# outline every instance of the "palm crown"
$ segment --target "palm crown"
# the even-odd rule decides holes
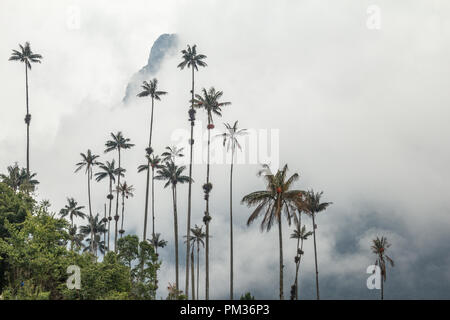
[[[96,165],[101,165],[102,163],[96,160],[99,156],[92,153],[90,149],[89,148],[86,154],[82,153],[80,153],[81,157],[82,157],[82,161],[76,164],[77,168],[74,172],[77,172],[83,168],[85,168],[85,173],[89,173],[89,178],[92,178],[92,167]]]
[[[129,197],[133,197],[134,196],[133,191],[134,193],[134,189],[133,185],[129,185],[126,181],[122,183],[117,187],[117,192],[118,190],[121,194],[123,198],[124,197],[128,199]]]
[[[247,225],[251,224],[260,214],[264,212],[264,216],[261,225],[261,230],[265,229],[269,231],[273,224],[276,218],[281,223],[281,214],[284,210],[290,226],[292,216],[291,211],[296,203],[301,200],[304,191],[298,190],[290,190],[291,184],[299,178],[297,172],[287,179],[286,180],[287,169],[287,164],[275,174],[272,173],[268,165],[263,165],[263,169],[258,172],[258,175],[264,175],[267,185],[267,190],[254,192],[247,195],[241,201],[249,206],[257,206],[247,221]]]
[[[67,203],[64,208],[61,209],[60,212],[61,217],[64,217],[69,216],[70,220],[73,220],[74,217],[80,217],[84,219],[86,216],[81,210],[85,208],[84,206],[78,206],[77,200],[76,202],[74,198],[67,198]]]
[[[111,133],[111,135],[112,139],[107,141],[105,145],[106,146],[105,153],[115,150],[128,149],[134,146],[134,144],[130,143],[129,144],[130,139],[123,136],[122,132],[119,131],[117,134]]]
[[[163,186],[166,187],[170,185],[174,186],[179,183],[184,183],[189,182],[190,178],[187,176],[182,174],[186,168],[187,167],[183,166],[178,167],[174,162],[170,161],[165,164],[162,168],[157,171],[158,176],[155,176],[155,179],[160,180],[167,180],[166,184]]]
[[[162,162],[161,158],[157,155],[148,155],[147,153],[146,158],[148,161],[148,163],[140,165],[139,164],[138,171],[139,172],[146,171],[150,164],[150,168],[154,169],[158,169],[162,168],[161,162]]]
[[[176,146],[172,146],[172,147],[167,146],[165,149],[168,151],[163,152],[161,156],[163,157],[163,161],[167,162],[170,161],[175,162],[175,159],[178,157],[182,157],[185,155],[181,152],[183,152],[184,148],[177,148]]]
[[[323,194],[323,191],[315,193],[313,190],[308,190],[305,194],[304,200],[303,198],[302,201],[297,203],[297,206],[299,210],[304,211],[307,215],[312,215],[325,210],[328,206],[332,204],[332,202],[320,202]]]
[[[181,52],[183,61],[177,66],[182,70],[187,66],[188,68],[192,68],[198,71],[198,66],[205,67],[208,65],[203,61],[202,60],[206,58],[206,56],[202,54],[197,54],[196,45],[191,46],[187,45],[187,50],[182,50]]]
[[[115,162],[114,158],[111,162],[107,161],[106,162],[105,164],[100,164],[99,167],[102,171],[95,173],[97,183],[98,182],[99,182],[105,178],[107,177],[113,182],[115,182],[115,176],[119,175],[119,173],[122,177],[124,176],[123,171],[123,169],[117,168],[115,166]]]
[[[157,86],[158,82],[156,78],[153,79],[148,82],[143,80],[142,89],[143,91],[136,95],[139,97],[145,97],[150,96],[151,98],[159,101],[160,100],[160,96],[165,95],[168,93],[164,91],[159,91],[157,90]]]
[[[378,236],[376,239],[372,240],[373,241],[373,245],[371,247],[372,251],[377,257],[375,264],[375,265],[379,265],[380,268],[383,281],[386,281],[386,260],[392,267],[394,266],[394,262],[390,257],[386,255],[386,250],[392,245],[388,242],[386,237],[381,237],[381,240]]]
[[[246,129],[238,129],[238,121],[235,121],[235,122],[232,127],[229,123],[224,123],[225,127],[226,127],[227,131],[220,135],[217,136],[223,136],[223,146],[226,146],[226,149],[234,151],[237,146],[241,151],[242,149],[240,143],[239,145],[238,137],[247,134]]]
[[[223,93],[222,91],[216,91],[214,87],[212,87],[207,91],[204,87],[202,90],[202,95],[195,94],[194,103],[194,107],[203,108],[207,113],[208,119],[208,123],[213,123],[212,114],[214,114],[220,117],[221,115],[221,108],[227,105],[231,105],[231,102],[219,102],[219,99],[222,97]]]
[[[25,63],[26,67],[31,70],[31,63],[41,63],[41,59],[43,58],[40,54],[36,54],[32,52],[29,41],[28,43],[27,41],[24,46],[23,46],[19,44],[20,50],[20,51],[16,50],[12,50],[13,52],[10,58],[8,59],[11,61],[19,61]]]

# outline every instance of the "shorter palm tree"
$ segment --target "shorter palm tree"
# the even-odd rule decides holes
[[[67,198],[68,205],[66,203],[65,207],[61,209],[59,214],[63,217],[69,216],[71,222],[70,233],[74,227],[74,217],[78,217],[84,219],[86,216],[81,210],[85,208],[84,206],[78,206],[77,200],[76,202],[74,198]],[[74,241],[72,236],[71,245],[71,249],[73,252],[73,247]],[[73,237],[75,234],[74,232]]]
[[[264,215],[260,226],[262,232],[265,228],[268,232],[275,222],[278,224],[279,251],[279,264],[280,276],[279,280],[280,300],[284,300],[283,281],[283,270],[284,266],[283,262],[282,229],[282,214],[284,213],[290,226],[292,218],[292,207],[301,201],[304,191],[291,189],[292,183],[296,181],[300,176],[296,173],[287,179],[287,173],[288,167],[286,165],[275,174],[272,173],[269,166],[265,164],[262,169],[258,173],[259,176],[263,175],[266,182],[266,190],[256,191],[244,196],[242,203],[250,207],[257,206],[247,221],[247,227],[261,215]]]
[[[295,279],[293,287],[293,291],[291,295],[291,299],[295,298],[295,300],[298,300],[298,279],[299,269],[301,261],[301,257],[302,257],[304,253],[303,248],[303,242],[308,239],[308,237],[312,235],[312,231],[306,231],[306,226],[301,224],[301,213],[299,210],[298,215],[299,217],[296,223],[296,227],[290,237],[292,239],[297,239],[297,248],[295,258],[296,272]]]
[[[376,262],[375,260],[375,265],[380,267],[381,273],[381,300],[385,299],[384,298],[384,284],[383,284],[386,280],[387,269],[386,268],[386,261],[394,268],[394,261],[390,257],[386,255],[386,250],[392,245],[388,242],[386,237],[381,237],[381,240],[378,236],[376,239],[372,240],[373,244],[371,247],[372,251],[377,257]]]
[[[172,147],[167,146],[165,149],[167,150],[161,154],[163,155],[161,155],[164,162],[168,162],[173,161],[171,162],[176,162],[176,158],[179,158],[184,156],[183,152],[184,148],[177,148],[176,146],[172,146]]]
[[[182,184],[190,181],[190,177],[183,175],[183,171],[185,170],[185,166],[178,167],[175,163],[170,161],[165,164],[162,168],[157,171],[157,175],[154,179],[161,180],[165,180],[167,181],[163,188],[171,186],[172,190],[173,205],[174,217],[174,235],[175,249],[176,271],[176,288],[178,291],[179,283],[179,272],[178,249],[178,229],[177,206],[177,185],[181,183]]]
[[[142,171],[148,172],[149,167],[151,168],[152,176],[152,238],[154,237],[155,233],[155,212],[154,207],[155,203],[154,182],[154,176],[155,170],[162,168],[161,161],[161,160],[158,156],[153,154],[147,153],[146,155],[147,163],[139,166],[138,168],[138,172],[144,172]],[[146,237],[146,231],[147,219],[145,214],[144,221],[144,234]]]
[[[317,300],[320,300],[319,285],[318,268],[316,238],[316,232],[317,226],[315,222],[315,218],[316,214],[323,211],[327,209],[328,206],[332,204],[332,202],[321,202],[321,198],[324,191],[315,193],[312,189],[305,194],[305,198],[300,200],[297,204],[297,208],[301,211],[303,211],[312,218],[313,228],[314,250],[315,261],[316,277],[316,292]]]
[[[125,202],[125,198],[127,199],[134,196],[133,191],[134,191],[134,187],[132,185],[128,185],[126,181],[119,185],[119,193],[121,194],[122,198],[122,213],[121,228],[119,231],[121,239],[125,230],[123,229],[124,225],[124,214]]]
[[[192,298],[193,300],[197,299],[198,301],[199,293],[199,261],[200,243],[205,248],[205,244],[204,240],[206,236],[206,234],[202,229],[203,226],[199,227],[198,225],[195,225],[195,227],[190,229],[192,234],[190,238],[192,250],[191,256],[192,256],[192,292]],[[194,250],[196,244],[197,250],[197,288],[195,292],[195,279],[193,269],[194,271]],[[194,295],[196,291],[197,295]],[[187,236],[184,237],[187,238]]]
[[[16,192],[20,191],[28,193],[34,192],[39,181],[35,179],[37,173],[32,173],[28,174],[25,168],[20,168],[16,162],[13,166],[8,166],[7,168],[8,174],[0,174],[1,183],[2,182],[6,184]]]
[[[115,158],[111,162],[107,161],[105,164],[101,164],[99,167],[102,171],[95,173],[96,181],[99,182],[106,178],[110,179],[109,180],[109,192],[106,198],[109,200],[108,229],[108,233],[107,250],[110,251],[110,225],[112,218],[111,214],[112,210],[112,201],[114,197],[113,192],[113,185],[116,179],[115,177],[119,175],[124,176],[123,170],[115,166]]]
[[[97,257],[97,251],[102,245],[101,235],[107,231],[105,224],[99,216],[99,213],[94,216],[88,216],[88,224],[80,227],[80,233],[86,236],[90,233],[91,237],[86,239],[88,243],[90,248],[94,248],[91,252]]]

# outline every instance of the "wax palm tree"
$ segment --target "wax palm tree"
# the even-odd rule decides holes
[[[119,175],[124,176],[123,172],[120,168],[116,168],[115,163],[115,158],[111,162],[107,161],[105,164],[101,164],[99,167],[102,171],[95,173],[96,181],[99,182],[106,178],[110,179],[109,180],[109,192],[107,198],[109,201],[108,230],[107,234],[108,239],[107,244],[107,251],[111,250],[110,249],[110,223],[112,219],[111,213],[112,207],[112,201],[114,197],[113,192],[113,185],[116,179],[115,177]]]
[[[226,147],[227,151],[231,151],[230,181],[230,300],[233,300],[233,292],[234,294],[233,285],[234,285],[233,280],[234,275],[233,260],[233,220],[232,209],[233,205],[232,201],[233,171],[234,160],[236,149],[242,150],[238,140],[239,137],[246,134],[246,129],[238,129],[238,121],[236,121],[232,127],[228,122],[224,124],[227,131],[221,135],[223,138],[223,146]]]
[[[34,192],[37,184],[39,184],[39,181],[35,179],[37,173],[32,173],[28,174],[25,168],[20,168],[16,162],[13,166],[8,166],[7,168],[8,174],[0,174],[1,181],[7,185],[15,191],[15,192],[20,191],[29,193]]]
[[[204,222],[206,226],[206,251],[205,255],[206,259],[205,267],[206,279],[206,300],[209,300],[209,225],[211,218],[209,211],[209,196],[212,189],[212,185],[209,180],[210,176],[210,130],[214,128],[213,119],[213,114],[221,117],[222,107],[231,104],[231,102],[219,102],[219,99],[223,96],[223,91],[216,91],[214,87],[212,87],[207,91],[204,87],[202,90],[202,95],[195,94],[194,107],[203,109],[207,112],[208,126],[207,161],[207,167],[206,182],[203,186],[204,192],[205,193],[204,198],[206,201],[206,207],[204,219]]]
[[[89,238],[86,239],[86,243],[87,243],[84,249],[83,248],[83,252],[85,252],[89,249],[91,245],[94,247],[95,255],[96,257],[99,250],[100,252],[100,253],[104,255],[106,252],[106,248],[105,241],[103,240],[101,240],[101,236],[97,234],[97,235],[94,236],[94,241],[91,243],[91,239]]]
[[[152,80],[143,82],[142,87],[143,91],[136,96],[141,97],[151,97],[152,106],[151,109],[150,132],[149,138],[149,142],[147,150],[147,154],[150,155],[152,152],[152,140],[153,122],[154,104],[154,100],[161,100],[160,96],[168,94],[164,91],[158,91],[157,88],[158,82],[156,78]],[[150,172],[149,167],[147,167],[146,186],[145,210],[144,217],[144,224],[143,241],[147,240],[147,226],[148,208],[149,186]]]
[[[93,248],[92,253],[97,257],[97,251],[102,245],[101,234],[107,232],[106,227],[104,222],[100,218],[98,213],[94,216],[88,216],[88,224],[80,227],[80,233],[86,235],[90,234],[92,237],[85,239],[88,243],[90,248]],[[104,247],[104,242],[103,245]]]
[[[11,61],[18,61],[24,63],[25,68],[26,96],[26,113],[25,122],[27,126],[27,152],[26,156],[27,166],[26,171],[28,175],[30,175],[29,154],[29,128],[31,120],[31,116],[29,112],[29,107],[28,84],[28,70],[31,70],[31,63],[41,63],[41,59],[43,59],[42,55],[38,54],[32,52],[29,41],[22,45],[19,44],[20,50],[13,50],[12,54],[9,59]]]
[[[299,179],[297,172],[287,179],[287,173],[288,167],[286,165],[274,175],[268,165],[263,165],[263,169],[258,172],[259,176],[263,175],[267,185],[266,190],[258,191],[248,194],[242,199],[242,203],[247,204],[248,207],[256,206],[256,208],[250,216],[246,224],[249,225],[253,222],[263,213],[263,218],[260,226],[262,232],[265,228],[268,232],[274,223],[278,222],[280,262],[279,260],[280,272],[280,299],[284,300],[283,287],[283,257],[282,234],[282,213],[284,212],[290,226],[291,219],[296,216],[292,214],[293,206],[300,202],[304,191],[298,190],[291,190],[292,183]]]
[[[320,298],[319,286],[318,267],[317,255],[316,238],[316,232],[317,226],[315,222],[315,218],[316,214],[327,209],[328,206],[332,204],[332,202],[321,202],[321,198],[324,191],[315,193],[313,190],[309,190],[305,195],[304,201],[299,202],[297,206],[299,210],[303,211],[312,218],[313,228],[314,250],[315,259],[316,281],[316,292],[317,300],[321,299]]]
[[[121,164],[121,151],[124,150],[129,149],[135,145],[130,143],[130,139],[123,136],[122,132],[118,131],[117,134],[111,133],[112,139],[107,141],[105,145],[106,146],[105,153],[111,152],[112,151],[117,150],[118,154],[118,167],[121,171],[121,173],[125,173],[125,169],[122,169]],[[117,187],[120,185],[120,179],[121,175],[119,173],[116,188],[116,207],[114,219],[115,221],[115,227],[114,250],[117,254],[117,246],[118,224],[119,216],[118,212],[119,204],[119,191]]]
[[[83,242],[85,238],[85,235],[81,233],[77,233],[77,225],[73,225],[75,226],[69,231],[69,235],[70,235],[73,242],[75,248],[77,253],[83,246],[84,248]]]
[[[125,198],[127,199],[134,196],[133,191],[134,191],[134,187],[132,185],[128,185],[126,181],[122,183],[121,183],[118,188],[120,195],[121,193],[122,199],[122,212],[121,229],[119,230],[120,236],[121,238],[125,230],[123,229],[124,219],[124,214],[125,202]]]
[[[64,208],[61,209],[59,214],[63,217],[69,216],[69,218],[71,222],[71,231],[74,227],[74,217],[78,217],[83,219],[87,216],[81,211],[86,207],[82,206],[78,206],[77,200],[76,202],[74,198],[67,198],[67,203]],[[70,238],[72,238],[71,243],[71,251],[73,251],[73,237]]]
[[[182,70],[186,67],[191,68],[192,76],[191,101],[191,106],[188,112],[190,124],[190,138],[189,142],[190,148],[189,177],[190,179],[188,191],[188,201],[187,224],[187,236],[189,240],[190,235],[191,223],[191,207],[192,185],[192,173],[193,151],[193,146],[194,142],[193,135],[193,129],[195,124],[195,120],[194,97],[195,93],[194,86],[194,74],[196,70],[197,72],[199,67],[205,67],[208,65],[202,60],[207,59],[205,55],[197,53],[197,49],[196,45],[190,46],[188,44],[187,49],[181,51],[182,55],[182,62],[177,66]],[[189,263],[190,241],[186,241],[186,273],[185,292],[188,297],[189,275]]]
[[[149,172],[149,167],[151,168],[152,172],[152,238],[154,237],[155,233],[155,221],[154,206],[155,202],[154,183],[154,176],[155,170],[159,169],[163,166],[159,163],[161,163],[161,159],[156,155],[152,154],[148,154],[146,155],[147,163],[139,166],[138,168],[138,172],[142,172],[144,171]],[[143,232],[146,234],[146,231]]]
[[[156,232],[152,238],[147,240],[152,244],[155,249],[155,252],[158,256],[158,248],[163,248],[167,245],[167,241],[163,239],[159,238],[161,237],[161,234]]]
[[[148,239],[148,240],[151,244],[154,247],[156,256],[159,257],[158,250],[158,248],[163,248],[167,245],[167,241],[161,238],[160,239],[161,235],[160,233],[153,233],[151,239]],[[157,282],[158,284],[157,277],[158,276],[155,276],[154,283],[155,288],[157,288]],[[157,271],[158,270],[154,271],[157,272]]]
[[[197,295],[195,297],[195,290],[192,290],[192,298],[198,300],[199,294],[199,261],[200,243],[205,248],[205,244],[204,240],[206,236],[206,233],[202,231],[202,226],[195,225],[195,227],[191,229],[192,234],[191,238],[192,246],[192,256],[194,251],[195,245],[197,248],[197,285],[196,291]],[[195,285],[194,277],[192,277],[192,285],[194,289]]]
[[[177,206],[177,184],[181,183],[182,184],[190,181],[190,178],[182,174],[186,167],[184,166],[179,167],[172,162],[167,162],[162,168],[157,171],[157,175],[154,179],[161,180],[166,180],[164,187],[165,188],[171,185],[172,191],[174,218],[175,259],[176,263],[176,285],[177,291],[179,284],[179,272],[178,249],[178,229]]]
[[[167,150],[161,154],[163,155],[161,155],[164,162],[170,162],[168,161],[176,162],[176,158],[182,157],[185,155],[181,152],[183,152],[184,148],[177,148],[176,146],[172,146],[172,147],[167,146],[165,149]]]
[[[93,167],[100,165],[102,163],[96,160],[99,156],[92,153],[90,149],[89,148],[86,154],[82,153],[80,153],[81,157],[82,157],[82,161],[76,164],[77,168],[76,168],[75,172],[77,172],[83,168],[85,168],[85,174],[87,175],[88,193],[89,213],[89,217],[92,218],[93,217],[92,213],[91,198],[91,189],[90,184],[93,174]],[[93,252],[94,248],[92,246],[91,248],[91,252]],[[92,239],[92,234],[91,237]]]
[[[372,240],[373,244],[371,247],[372,251],[377,257],[376,262],[375,260],[375,265],[380,267],[381,273],[381,300],[384,300],[384,283],[386,280],[387,269],[386,268],[386,261],[394,268],[394,261],[390,257],[386,255],[386,250],[392,245],[388,242],[386,237],[381,237],[381,240],[378,236],[376,239]]]
[[[303,248],[303,242],[307,240],[313,233],[310,231],[306,231],[306,226],[301,224],[301,211],[298,211],[298,219],[294,226],[296,227],[290,237],[292,239],[296,239],[297,241],[295,260],[296,270],[295,280],[293,285],[294,293],[295,300],[298,300],[298,276],[301,259],[304,253]]]

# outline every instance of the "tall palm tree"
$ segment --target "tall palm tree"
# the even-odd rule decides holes
[[[111,133],[112,139],[107,141],[105,145],[106,146],[105,153],[111,152],[112,151],[117,150],[118,154],[118,167],[121,173],[123,173],[126,171],[121,166],[121,150],[129,149],[135,145],[130,143],[130,139],[123,136],[122,132],[118,131],[117,134]],[[120,185],[120,180],[121,174],[118,175],[116,190],[116,207],[114,219],[115,221],[115,229],[114,250],[117,254],[117,244],[118,224],[119,216],[118,212],[119,204],[119,191],[117,187]]]
[[[209,195],[212,189],[212,185],[209,180],[210,176],[210,130],[214,128],[213,119],[213,114],[221,117],[222,107],[231,104],[231,102],[219,102],[219,99],[223,96],[223,91],[216,91],[214,87],[212,87],[207,91],[204,87],[202,90],[202,95],[195,94],[194,107],[203,109],[207,112],[208,126],[207,125],[208,132],[207,155],[207,167],[206,182],[203,186],[205,195],[204,198],[206,201],[206,207],[204,219],[204,222],[206,226],[206,254],[205,252],[206,260],[205,266],[206,272],[206,300],[209,300],[209,225],[211,218],[209,211]]]
[[[176,285],[177,291],[179,286],[179,272],[178,249],[178,231],[177,208],[177,188],[177,184],[181,183],[182,184],[190,181],[190,177],[183,175],[183,171],[185,170],[185,166],[178,167],[175,163],[171,162],[167,162],[162,168],[157,171],[157,175],[154,179],[161,180],[167,180],[166,185],[165,183],[164,188],[171,186],[172,190],[173,205],[174,215],[174,232],[175,250],[176,272]]]
[[[92,218],[93,217],[92,213],[91,198],[91,191],[90,182],[92,178],[93,174],[93,167],[96,166],[103,164],[95,159],[99,158],[99,156],[92,153],[90,149],[89,148],[86,154],[82,153],[80,153],[81,157],[82,157],[82,161],[76,164],[77,168],[74,172],[77,172],[83,168],[85,168],[85,174],[87,175],[88,193],[89,213],[89,217]],[[93,243],[91,243],[91,251],[92,253],[94,249],[93,247]],[[91,233],[91,238],[93,238],[93,236]]]
[[[99,167],[102,171],[95,173],[96,181],[99,182],[108,177],[109,181],[109,192],[107,198],[109,201],[108,230],[107,234],[108,239],[107,244],[107,251],[111,250],[110,249],[110,223],[112,219],[111,213],[112,207],[112,201],[114,197],[113,192],[113,183],[115,183],[115,176],[124,175],[121,171],[121,169],[115,167],[115,158],[110,162],[107,160],[105,164],[101,164]]]
[[[306,231],[306,226],[301,224],[301,211],[298,211],[298,219],[295,224],[295,228],[296,227],[290,237],[297,240],[296,254],[295,257],[296,272],[294,284],[293,288],[295,289],[294,295],[296,300],[298,300],[298,276],[301,259],[302,255],[304,254],[303,249],[303,242],[308,239],[308,237],[312,235],[312,231]]]
[[[375,265],[379,266],[381,270],[381,300],[384,300],[384,283],[386,280],[386,260],[394,268],[394,261],[390,257],[386,255],[386,250],[392,245],[388,242],[386,237],[381,237],[381,240],[378,236],[376,239],[372,240],[373,244],[371,247],[372,251],[377,257],[376,262],[375,260]]]
[[[29,106],[28,83],[28,70],[31,70],[31,63],[41,63],[41,59],[43,59],[42,55],[33,53],[30,46],[30,42],[26,42],[22,47],[19,43],[20,51],[16,50],[12,50],[12,54],[9,59],[11,61],[19,61],[24,63],[25,69],[26,91],[26,113],[25,122],[27,126],[27,154],[26,156],[27,166],[26,170],[28,175],[30,174],[29,155],[29,128],[31,120],[31,116],[29,112]]]
[[[71,229],[73,229],[74,225],[73,221],[74,217],[79,217],[83,219],[87,216],[81,211],[86,207],[82,206],[78,206],[77,200],[76,202],[74,198],[67,198],[67,203],[64,208],[61,209],[59,214],[63,217],[69,216],[71,223]],[[73,245],[74,241],[72,238],[71,243],[71,251],[73,251]]]
[[[247,204],[248,207],[256,206],[256,208],[250,216],[247,222],[247,226],[251,224],[257,218],[263,213],[263,218],[260,226],[262,232],[265,228],[267,232],[270,230],[274,222],[278,222],[279,245],[280,291],[280,300],[284,300],[283,285],[283,257],[282,234],[282,213],[284,212],[290,226],[293,215],[291,212],[296,204],[301,201],[302,196],[304,192],[300,190],[291,190],[291,186],[294,181],[298,180],[299,176],[297,172],[287,179],[286,173],[288,169],[287,164],[275,174],[272,173],[268,165],[263,165],[263,169],[258,172],[259,176],[263,175],[267,185],[266,190],[253,192],[247,195],[242,199],[242,203]]]
[[[151,111],[150,129],[149,142],[147,150],[147,155],[150,155],[152,152],[152,140],[153,122],[154,100],[161,100],[160,96],[168,94],[164,91],[158,91],[157,86],[158,82],[156,78],[152,80],[143,82],[142,87],[143,91],[138,94],[137,97],[146,97],[150,96],[152,104]],[[144,217],[144,224],[143,241],[147,240],[147,228],[148,206],[149,187],[150,171],[148,165],[147,170],[146,185],[145,212]],[[150,163],[147,164],[150,165]]]
[[[132,185],[128,185],[126,181],[122,183],[121,183],[118,188],[120,193],[122,197],[122,212],[121,229],[119,230],[120,236],[121,238],[125,230],[123,229],[124,219],[124,214],[125,202],[125,198],[127,199],[134,196],[133,191],[134,191],[134,187]]]
[[[193,130],[195,123],[195,115],[196,111],[194,109],[194,96],[195,92],[194,87],[194,71],[198,71],[198,67],[205,67],[208,65],[202,60],[206,59],[206,56],[202,54],[198,54],[196,45],[191,46],[187,45],[187,49],[181,51],[182,55],[182,62],[178,64],[178,68],[182,70],[186,67],[191,68],[192,76],[191,101],[191,106],[188,112],[189,116],[190,126],[190,141],[189,139],[190,149],[189,176],[190,179],[188,191],[188,201],[187,224],[187,238],[189,239],[190,235],[191,223],[191,207],[192,185],[192,173],[193,151],[193,146],[194,142],[193,135]],[[186,241],[186,273],[185,292],[188,297],[189,277],[189,263],[190,241]]]
[[[148,174],[149,170],[148,171],[149,167],[151,168],[152,172],[152,238],[154,237],[155,233],[155,218],[154,209],[155,205],[154,180],[154,174],[156,169],[159,169],[163,166],[159,163],[161,163],[161,159],[156,155],[152,154],[148,154],[146,155],[147,163],[139,166],[138,168],[138,172],[146,171]],[[145,229],[144,234],[146,234],[146,230]],[[145,221],[145,225],[146,227],[146,223]]]
[[[101,240],[101,234],[105,233],[107,230],[104,222],[100,218],[98,213],[94,216],[88,216],[88,224],[80,227],[80,233],[86,235],[90,234],[92,237],[85,239],[88,243],[90,248],[94,249],[90,251],[97,257],[97,250],[100,249],[102,253],[102,247],[104,247],[104,244]]]
[[[321,202],[321,198],[324,191],[316,193],[315,194],[313,190],[309,190],[305,195],[305,201],[299,202],[297,206],[299,210],[303,211],[312,218],[313,228],[314,250],[315,259],[316,281],[316,290],[317,300],[320,299],[318,271],[317,251],[316,242],[316,232],[317,226],[315,222],[315,218],[316,214],[327,209],[328,206],[332,204],[332,202]]]
[[[232,199],[232,195],[233,175],[234,155],[235,157],[236,148],[242,150],[238,140],[238,138],[246,133],[246,129],[238,129],[237,125],[239,121],[235,121],[234,125],[232,126],[228,123],[224,124],[227,130],[226,132],[222,134],[223,138],[223,146],[226,147],[227,151],[231,151],[230,181],[230,300],[233,300],[233,292],[234,294],[233,285],[234,285],[233,280],[234,275],[233,260],[233,223],[232,206],[233,208]]]

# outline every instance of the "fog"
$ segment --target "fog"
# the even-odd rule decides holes
[[[450,114],[449,71],[450,4],[444,1],[409,1],[408,5],[386,1],[241,1],[133,1],[132,5],[117,1],[5,1],[0,3],[0,86],[0,173],[16,161],[25,167],[25,91],[23,66],[8,61],[12,49],[29,40],[32,50],[45,56],[41,65],[34,65],[30,74],[31,152],[31,170],[38,173],[38,199],[50,199],[52,211],[59,211],[69,195],[87,207],[86,176],[74,172],[81,153],[90,149],[105,161],[117,156],[113,153],[103,154],[110,132],[122,131],[137,146],[123,153],[123,165],[127,170],[125,181],[135,186],[135,196],[125,203],[125,230],[142,237],[146,174],[137,174],[137,166],[143,163],[150,122],[150,100],[138,98],[123,106],[122,99],[131,76],[146,64],[152,43],[163,33],[177,33],[180,38],[180,51],[188,44],[197,44],[199,52],[207,55],[208,66],[196,73],[196,91],[212,86],[224,92],[223,99],[233,104],[223,108],[223,118],[215,118],[214,136],[223,132],[223,122],[239,121],[240,127],[279,135],[272,160],[300,174],[297,189],[324,190],[324,200],[334,203],[317,217],[319,268],[322,299],[378,299],[379,290],[368,290],[366,268],[376,260],[370,250],[371,238],[384,235],[392,244],[389,253],[397,265],[388,271],[385,298],[450,298],[449,172]],[[260,233],[258,222],[247,228],[246,221],[252,210],[239,203],[244,195],[266,187],[256,174],[260,167],[257,162],[236,164],[234,181],[235,253],[235,297],[249,291],[257,298],[277,299],[278,295],[278,236],[276,230]],[[176,68],[182,57],[178,54],[165,60],[157,75],[160,89],[169,92],[155,105],[154,150],[160,154],[165,146],[179,143],[177,134],[189,130],[190,71]],[[218,163],[211,166],[211,179],[214,186],[210,199],[211,235],[210,298],[227,298],[229,285],[229,229],[228,224],[229,164]],[[156,181],[156,228],[170,244],[160,252],[163,262],[158,297],[167,297],[167,282],[174,282],[173,221],[171,192]],[[313,243],[308,239],[300,271],[300,298],[315,298]],[[193,224],[201,224],[205,206],[201,187],[206,178],[206,162],[198,160],[193,169]],[[296,241],[289,239],[291,229],[284,223],[285,298],[294,280]],[[178,185],[180,249],[180,283],[183,290],[185,252],[181,237],[186,234],[187,185]],[[206,145],[206,115],[197,111],[196,157],[200,159]],[[93,184],[93,209],[102,214],[108,187],[107,181]],[[373,29],[371,5],[380,11]],[[199,294],[204,297],[203,257]],[[71,20],[79,9],[79,20]],[[305,217],[307,228],[311,229],[311,222]]]

